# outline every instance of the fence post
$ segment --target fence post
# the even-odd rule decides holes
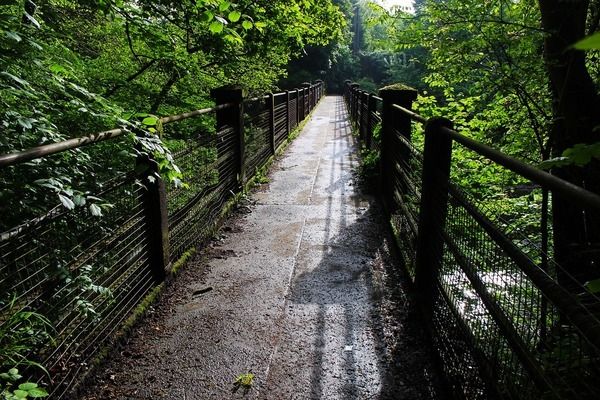
[[[301,120],[300,115],[300,92],[298,88],[295,89],[296,93],[296,123],[297,127],[299,125]]]
[[[368,118],[369,116],[368,111],[369,93],[366,91],[361,91],[361,127],[360,134],[363,144],[366,140],[368,125]]]
[[[268,96],[267,103],[269,110],[269,121],[270,143],[271,153],[274,155],[276,151],[275,140],[275,101],[273,93],[269,93]]]
[[[368,112],[367,125],[365,143],[367,149],[370,150],[372,146],[373,131],[374,125],[374,120],[373,116],[377,110],[377,102],[373,93],[368,95]]]
[[[163,180],[159,175],[159,169],[158,165],[151,155],[146,155],[142,154],[137,159],[137,170],[141,171],[139,177],[145,189],[142,196],[145,222],[147,226],[149,257],[150,267],[154,278],[157,283],[164,281],[166,276],[166,272],[170,265],[169,242],[168,216],[165,184]]]
[[[317,87],[317,92],[316,99],[317,97],[317,102],[323,97],[324,85],[324,81],[320,79],[319,78],[316,82],[318,86]]]
[[[358,89],[360,85],[357,83],[351,83],[350,86],[350,90],[351,108],[350,106],[351,112],[351,116],[352,122],[356,123],[357,107],[358,96],[357,95]]]
[[[350,96],[350,88],[351,80],[348,80],[348,79],[344,81],[344,97],[345,99],[348,112],[350,113],[350,103],[351,105]]]
[[[363,117],[364,119],[363,110],[363,95],[364,91],[362,89],[357,91],[357,124],[359,140],[362,142],[364,140],[363,133]]]
[[[444,118],[432,118],[427,123],[425,129],[425,137],[421,200],[420,205],[415,267],[415,284],[418,294],[421,298],[421,303],[425,316],[425,321],[429,324],[433,315],[436,291],[436,283],[443,260],[443,234],[447,214],[448,190],[451,163],[452,139],[441,131],[442,127],[452,128],[452,122]]]
[[[396,148],[393,138],[394,130],[398,130],[409,142],[411,137],[411,121],[409,117],[393,110],[392,105],[396,104],[408,109],[412,109],[412,104],[417,96],[417,91],[409,87],[402,85],[392,85],[379,90],[380,97],[383,99],[381,141],[380,164],[380,188],[382,195],[384,204],[389,214],[394,211],[393,203],[394,187],[394,158],[402,157],[406,158],[409,154]]]
[[[355,121],[357,129],[359,134],[359,139],[361,136],[361,109],[362,91],[358,86],[355,91]]]
[[[309,113],[310,111],[310,88],[311,84],[306,82],[302,84],[304,96],[303,94],[303,119],[302,117],[303,121]]]
[[[289,90],[286,90],[286,116],[287,130],[287,134],[288,138],[291,133],[291,126],[290,107],[290,103],[291,99],[290,92]]]
[[[244,109],[243,104],[244,92],[242,88],[235,86],[226,86],[212,89],[210,93],[217,106],[223,104],[232,103],[233,105],[224,109],[216,111],[216,126],[217,132],[221,130],[225,127],[230,127],[234,130],[235,134],[238,138],[238,145],[236,150],[237,164],[238,183],[242,188],[245,183],[245,142],[243,120]]]

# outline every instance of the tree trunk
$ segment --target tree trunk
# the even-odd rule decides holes
[[[586,67],[584,52],[568,48],[573,44],[585,36],[589,0],[539,0],[543,27],[548,33],[545,42],[544,54],[551,85],[553,98],[554,127],[551,135],[554,156],[560,156],[564,150],[580,143],[594,143],[600,141],[599,132],[594,130],[600,123],[600,97],[596,90],[594,83]],[[599,256],[600,232],[600,215],[572,204],[568,198],[554,194],[552,198],[555,258],[569,274],[576,278],[579,284],[574,284],[571,290],[582,291],[576,287],[583,283],[600,276]],[[576,167],[572,166],[554,169],[551,173],[596,193],[600,193],[600,165],[596,160],[584,167]],[[563,283],[574,283],[563,273],[558,276]]]

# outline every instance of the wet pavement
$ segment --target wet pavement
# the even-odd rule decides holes
[[[355,172],[359,162],[342,97],[328,96],[321,101],[303,131],[272,169],[268,182],[250,195],[247,206],[226,224],[219,237],[180,274],[132,335],[127,344],[114,354],[88,382],[81,399],[376,399],[439,399],[441,391],[430,352],[401,269],[390,252],[390,241],[381,211],[374,198],[360,190]],[[252,372],[254,378],[249,388],[235,386],[236,376]]]

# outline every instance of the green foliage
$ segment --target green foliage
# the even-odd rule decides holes
[[[590,35],[578,42],[573,45],[574,48],[580,50],[600,50],[600,32],[597,32],[591,35]]]
[[[25,382],[18,384],[17,383],[22,377],[19,373],[18,369],[12,368],[5,373],[0,373],[0,395],[3,400],[15,400],[31,398],[41,398],[46,397],[49,395],[46,390],[38,386],[38,384],[33,382]],[[13,386],[17,385],[16,388]]]
[[[253,384],[253,380],[254,382],[255,375],[251,373],[245,373],[237,376],[234,383],[236,386],[240,386],[246,388],[250,388]]]
[[[211,88],[230,83],[244,86],[252,91],[267,91],[278,78],[291,55],[308,45],[325,44],[340,34],[340,12],[329,0],[259,2],[251,1],[92,1],[41,1],[33,15],[24,14],[22,2],[3,2],[0,6],[0,115],[4,135],[0,135],[0,153],[8,153],[120,126],[129,130],[163,134],[156,115],[176,113],[212,104],[207,94]],[[104,214],[103,202],[90,200],[92,189],[98,181],[104,181],[131,168],[140,152],[151,152],[157,160],[162,176],[178,184],[182,177],[161,141],[149,135],[130,136],[91,148],[65,153],[4,170],[0,178],[0,184],[7,189],[0,193],[0,212],[7,217],[0,222],[0,231],[4,231],[24,220],[36,217],[59,204],[70,210],[85,206],[92,216]],[[148,114],[140,123],[136,122],[140,112]]]
[[[373,136],[371,140],[372,149],[365,148],[361,149],[361,162],[359,172],[359,176],[363,184],[370,190],[374,191],[376,190],[376,186],[379,180],[380,170],[380,149],[381,125],[379,122],[373,129]]]
[[[264,93],[272,88],[292,55],[301,52],[305,46],[325,45],[342,34],[343,16],[330,0],[255,1],[197,0],[174,1],[68,0],[40,0],[32,11],[26,8],[23,1],[1,1],[0,9],[0,155],[119,127],[126,132],[119,138],[2,169],[0,176],[0,232],[3,240],[40,221],[50,221],[60,243],[47,257],[48,298],[35,301],[69,305],[77,318],[95,321],[100,318],[98,306],[112,303],[112,291],[98,280],[110,258],[94,264],[72,265],[73,254],[83,250],[79,237],[85,232],[91,237],[114,228],[123,208],[118,193],[134,197],[128,187],[119,193],[106,189],[125,174],[146,172],[136,168],[137,161],[149,159],[156,163],[158,173],[147,174],[150,183],[159,177],[171,182],[179,195],[170,197],[169,210],[176,209],[202,190],[218,183],[218,170],[210,167],[217,160],[216,148],[197,147],[181,166],[175,165],[173,153],[198,135],[214,134],[214,117],[205,117],[162,127],[159,116],[213,106],[209,89],[228,84],[240,85],[251,92]],[[35,362],[37,351],[52,344],[52,328],[49,321],[64,316],[46,316],[30,311],[30,303],[37,293],[9,300],[0,298],[0,369],[10,371],[3,375],[2,397],[7,399],[41,397],[48,395],[33,383],[22,382],[13,368],[20,365],[43,367]]]
[[[539,166],[545,169],[549,169],[557,167],[561,167],[571,165],[580,166],[584,166],[590,163],[594,159],[600,159],[600,142],[589,145],[587,144],[578,144],[563,151],[561,156],[549,159],[542,162]]]
[[[8,369],[20,365],[35,366],[44,369],[41,365],[30,359],[31,352],[41,345],[52,342],[52,336],[53,328],[49,320],[41,314],[28,310],[17,303],[15,296],[11,300],[0,304],[2,311],[0,315],[0,361],[0,369]]]

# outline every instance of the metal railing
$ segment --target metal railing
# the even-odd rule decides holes
[[[43,385],[50,389],[52,398],[64,398],[78,378],[87,371],[100,349],[109,344],[113,335],[149,293],[164,280],[173,265],[191,250],[208,240],[224,214],[224,207],[268,161],[324,95],[324,83],[320,82],[295,90],[244,100],[241,90],[224,88],[212,92],[216,107],[161,118],[158,125],[167,125],[171,133],[186,128],[191,138],[175,142],[172,154],[175,164],[183,171],[185,187],[166,185],[156,174],[158,166],[151,156],[138,156],[136,161],[125,165],[125,172],[113,177],[110,171],[88,179],[85,196],[88,204],[81,200],[71,210],[60,203],[5,230],[0,236],[0,326],[10,322],[13,316],[32,311],[47,317],[52,326],[49,337],[41,336],[29,344],[33,349],[27,356],[47,368],[49,375],[41,374],[37,368],[29,368],[29,373],[37,374]],[[13,177],[27,171],[31,163],[46,162],[50,167],[60,162],[62,156],[87,146],[98,159],[90,158],[96,165],[109,160],[123,149],[132,152],[127,129],[116,129],[0,156],[0,174]],[[101,202],[104,208],[94,209],[104,214],[101,218],[93,215],[88,207],[91,201]],[[47,204],[58,203],[57,193],[49,189]],[[34,186],[34,182],[15,183]]]
[[[381,168],[380,189],[402,257],[414,284],[445,375],[455,397],[467,399],[600,399],[600,298],[554,260],[546,239],[552,233],[542,224],[529,233],[491,206],[494,197],[483,198],[464,183],[475,180],[472,175],[491,167],[503,168],[513,181],[528,183],[527,197],[532,198],[545,191],[549,197],[560,195],[581,206],[585,213],[600,211],[599,196],[467,137],[453,129],[451,121],[443,118],[428,119],[410,110],[417,94],[414,90],[400,86],[383,88],[377,97],[346,81],[345,100],[356,131],[365,147],[379,150]],[[458,151],[472,155],[467,164],[451,156]],[[502,201],[509,201],[507,193],[498,193]],[[424,126],[419,135],[413,121]],[[464,167],[479,164],[480,170]],[[374,135],[379,135],[378,143],[373,143]]]

